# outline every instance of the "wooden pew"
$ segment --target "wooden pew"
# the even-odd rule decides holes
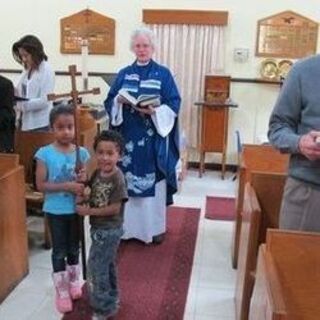
[[[249,312],[249,304],[254,282],[254,277],[253,272],[255,269],[255,259],[252,258],[257,255],[258,247],[259,232],[261,220],[261,210],[254,190],[248,182],[245,186],[243,207],[242,216],[242,221],[239,256],[237,276],[236,280],[235,295],[236,319],[246,319]]]
[[[320,312],[319,294],[320,282],[320,274],[319,270],[320,262],[320,235],[315,233],[300,232],[276,230],[268,230],[266,245],[260,245],[256,281],[251,301],[249,319],[254,320],[318,320]]]
[[[17,164],[18,156],[16,155],[0,154],[0,201],[1,205],[0,220],[0,273],[1,277],[0,284],[0,304],[5,298],[23,278],[28,272],[28,245],[26,221],[25,191],[24,176],[24,171],[22,166]]]
[[[15,153],[19,154],[20,160],[20,164],[25,167],[25,179],[26,183],[33,184],[34,174],[34,169],[33,160],[35,152],[41,147],[48,144],[52,143],[54,141],[54,137],[52,132],[36,132],[20,131],[16,131],[15,136]]]
[[[239,243],[239,256],[236,287],[235,293],[236,309],[236,320],[247,320],[248,318],[250,300],[252,293],[254,282],[254,276],[256,268],[258,249],[259,245],[265,241],[267,228],[278,228],[279,215],[284,187],[286,178],[286,174],[276,173],[258,172],[252,171],[250,176],[252,188],[255,192],[257,199],[261,211],[259,217],[256,212],[254,216],[250,215],[250,211],[248,211],[246,202],[248,201],[245,194],[243,206],[242,217],[241,231]]]
[[[1,157],[0,166],[0,172],[2,172],[8,168],[15,167],[19,165],[19,155],[17,154],[4,153],[0,153]]]
[[[239,247],[239,242],[241,226],[241,214],[242,210],[244,189],[245,183],[251,181],[251,171],[257,171],[275,173],[286,173],[288,168],[289,156],[286,154],[282,154],[269,145],[256,145],[244,144],[242,150],[240,161],[240,167],[238,173],[239,178],[238,193],[236,201],[236,217],[233,229],[232,252],[232,265],[235,269],[237,267],[237,263]]]

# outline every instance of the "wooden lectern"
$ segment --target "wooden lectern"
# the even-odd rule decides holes
[[[205,98],[203,102],[196,102],[195,105],[199,105],[201,109],[201,124],[200,147],[200,159],[199,176],[201,177],[204,171],[205,159],[205,152],[213,152],[222,153],[222,179],[224,179],[225,172],[226,158],[228,127],[228,121],[229,107],[238,107],[229,101],[230,81],[230,76],[205,76]]]

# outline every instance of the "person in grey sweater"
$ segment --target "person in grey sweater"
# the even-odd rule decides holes
[[[319,212],[320,204],[320,54],[312,57],[304,59],[294,64],[287,77],[281,90],[273,111],[270,118],[268,137],[271,144],[282,152],[286,153],[290,153],[290,159],[288,177],[285,187],[281,208],[280,217],[280,228],[284,229],[288,229],[320,232],[320,216]]]

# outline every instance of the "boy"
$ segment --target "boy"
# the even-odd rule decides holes
[[[89,204],[78,205],[77,210],[78,214],[84,216],[88,215],[90,218],[91,229],[90,231],[92,242],[89,255],[88,266],[88,286],[90,302],[94,312],[92,319],[105,319],[117,313],[119,301],[119,296],[117,284],[116,263],[116,255],[117,251],[123,231],[122,227],[123,219],[124,204],[128,199],[126,186],[123,174],[117,166],[124,149],[124,144],[121,135],[114,131],[103,131],[95,140],[94,147],[97,163],[97,169],[93,174],[90,180],[91,193],[89,197]]]

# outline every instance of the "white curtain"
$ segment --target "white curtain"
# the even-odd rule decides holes
[[[156,61],[169,67],[174,76],[180,91],[182,99],[182,103],[180,115],[180,123],[181,131],[185,134],[187,141],[189,147],[197,147],[199,140],[199,107],[195,106],[193,102],[203,100],[204,94],[204,81],[205,75],[211,74],[221,74],[224,70],[224,27],[220,26],[204,25],[191,25],[155,24],[148,26],[155,34],[157,40],[155,53],[154,57]]]

